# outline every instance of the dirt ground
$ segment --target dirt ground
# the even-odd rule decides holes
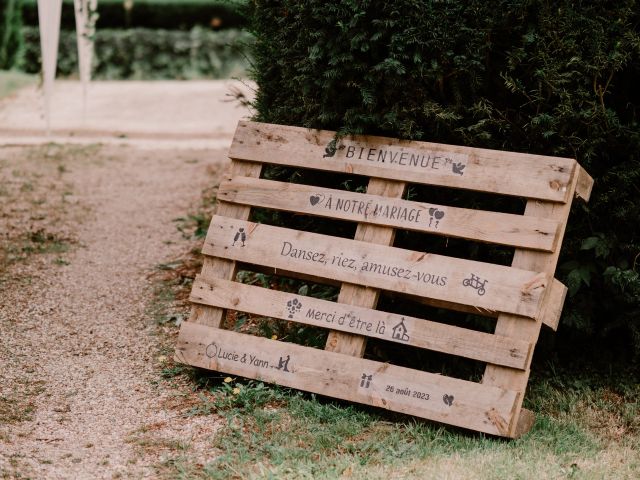
[[[151,275],[157,265],[183,255],[188,244],[174,222],[199,203],[202,190],[214,183],[226,158],[226,150],[142,149],[126,146],[64,146],[49,144],[29,147],[0,146],[0,377],[0,470],[2,478],[139,478],[156,476],[168,450],[184,449],[206,461],[213,452],[206,446],[217,427],[215,417],[185,417],[190,392],[160,380],[164,359],[158,325],[149,313],[155,300]]]
[[[161,374],[173,345],[155,318],[164,306],[157,292],[156,266],[180,257],[193,246],[178,229],[176,220],[200,205],[202,190],[217,183],[237,121],[249,115],[247,108],[231,100],[235,94],[251,97],[252,85],[237,81],[167,82],[93,82],[89,88],[86,115],[82,114],[82,88],[78,81],[57,81],[52,99],[51,134],[46,137],[41,89],[31,84],[0,100],[0,478],[131,478],[158,477],[164,463],[181,451],[205,462],[213,455],[208,440],[217,429],[215,417],[184,416],[193,405],[191,390],[177,381],[163,381]]]

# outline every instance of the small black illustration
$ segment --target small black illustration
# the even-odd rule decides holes
[[[328,143],[325,149],[325,155],[323,155],[323,158],[332,157],[334,156],[337,150],[336,141],[336,139],[333,139],[332,141]]]
[[[429,213],[430,217],[429,222],[429,227],[431,227],[435,219],[435,228],[438,228],[439,222],[445,215],[445,212],[436,208],[432,207],[433,208],[429,208]]]
[[[208,345],[207,345],[205,353],[208,358],[213,358],[217,355],[218,349],[217,345],[213,342]]]
[[[404,323],[404,318],[402,318],[399,324],[392,328],[392,338],[406,342],[410,340],[410,338],[407,332],[407,329]]]
[[[324,195],[320,194],[314,194],[309,197],[309,201],[312,206],[314,206],[316,205],[324,199]]]
[[[290,372],[288,368],[288,364],[290,360],[290,355],[287,355],[286,360],[282,357],[279,358],[279,363],[276,369],[281,370],[286,372]]]
[[[453,173],[461,175],[463,175],[464,172],[463,171],[466,166],[465,164],[461,163],[452,163],[452,169]]]
[[[236,246],[235,245],[237,241],[240,240],[242,244],[241,246],[244,247],[245,245],[246,237],[246,233],[244,229],[245,228],[239,228],[234,237],[234,240],[232,246]]]
[[[360,387],[367,388],[369,388],[372,381],[372,379],[373,375],[368,375],[365,373],[363,373],[361,379],[360,383]]]
[[[287,302],[288,318],[293,318],[293,317],[302,307],[302,303],[295,298]]]
[[[462,283],[464,287],[469,287],[473,288],[477,290],[478,295],[482,296],[486,293],[485,286],[489,280],[483,280],[478,276],[472,273],[470,278],[464,279]]]
[[[452,406],[454,400],[454,396],[452,395],[444,394],[443,397],[443,401],[446,405],[451,406]]]

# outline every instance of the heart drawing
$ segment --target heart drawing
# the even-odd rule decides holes
[[[324,197],[322,194],[317,194],[315,195],[311,195],[309,198],[310,203],[313,207],[314,206],[320,202]]]
[[[445,394],[444,396],[443,394],[443,401],[446,405],[451,406],[452,406],[454,400],[454,396],[452,395]]]
[[[439,223],[441,219],[445,216],[445,211],[441,210],[437,208],[433,207],[428,210],[430,216],[429,221],[429,226],[430,228],[433,224],[435,218],[435,228],[438,228]]]

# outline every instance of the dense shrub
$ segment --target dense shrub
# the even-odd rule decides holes
[[[577,340],[601,346],[604,338],[610,339],[616,353],[633,354],[638,360],[640,352],[640,147],[640,5],[634,0],[614,2],[584,1],[499,0],[439,1],[400,0],[392,2],[371,0],[321,1],[257,1],[248,5],[252,10],[251,28],[256,40],[253,50],[255,80],[260,85],[255,105],[259,121],[339,130],[344,133],[364,133],[576,158],[597,181],[589,205],[574,207],[557,275],[570,289],[560,336],[573,349]]]
[[[196,27],[189,31],[140,29],[118,30],[96,30],[95,42],[94,79],[167,79],[226,78],[233,75],[242,75],[246,67],[246,60],[244,55],[245,45],[251,38],[248,34],[237,30],[214,31]],[[76,35],[74,31],[61,31],[58,61],[58,76],[78,76]],[[31,73],[40,72],[40,49],[38,28],[33,27],[24,27],[26,43],[24,59],[24,71]]]
[[[0,0],[0,69],[10,69],[17,66],[20,61],[23,48],[23,39],[21,31],[22,26],[21,11],[21,0]]]
[[[122,0],[99,0],[98,5],[99,20],[98,18],[97,29],[129,28],[190,29],[196,26],[220,28],[238,28],[243,26],[245,21],[244,17],[238,13],[231,0],[134,0],[129,3]],[[61,24],[63,30],[75,30],[75,22],[73,0],[63,0]],[[24,0],[23,14],[25,26],[38,26],[37,0]]]

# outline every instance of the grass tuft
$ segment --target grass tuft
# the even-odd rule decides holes
[[[198,464],[190,459],[188,452],[178,452],[161,466],[168,477],[191,479],[269,478],[287,479],[308,478],[354,478],[359,479],[382,478],[636,478],[640,471],[637,455],[640,435],[635,425],[640,387],[631,381],[619,386],[624,395],[603,386],[598,388],[585,384],[567,388],[561,378],[538,379],[528,397],[528,407],[538,407],[537,419],[532,430],[520,439],[510,440],[492,437],[384,411],[310,395],[250,380],[235,379],[188,368],[192,384],[205,393],[190,414],[220,416],[225,423],[210,445],[217,453],[207,464]],[[593,421],[597,413],[612,430],[625,426],[625,434],[615,437]]]

